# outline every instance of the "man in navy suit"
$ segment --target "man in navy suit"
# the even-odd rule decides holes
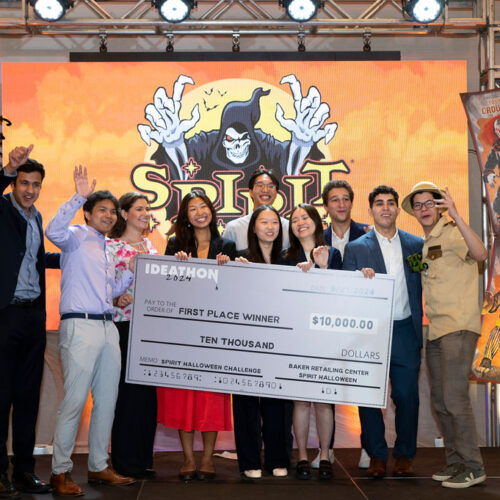
[[[369,195],[369,212],[373,219],[374,229],[346,246],[343,264],[343,269],[352,271],[361,270],[366,277],[372,277],[377,273],[392,274],[395,278],[394,307],[392,347],[389,373],[392,387],[391,396],[396,408],[395,423],[397,437],[393,450],[395,460],[394,476],[407,476],[412,474],[412,461],[416,452],[419,398],[418,391],[418,376],[421,358],[420,353],[422,346],[422,292],[420,274],[412,271],[406,258],[422,251],[423,239],[397,229],[396,220],[400,210],[398,205],[399,197],[397,192],[389,186],[378,186]],[[385,476],[388,454],[383,417],[381,409],[360,407],[359,412],[362,431],[361,438],[363,447],[371,457],[368,473],[371,477],[378,478]]]
[[[344,250],[347,243],[355,240],[366,233],[369,229],[369,226],[356,222],[351,219],[351,212],[353,203],[354,195],[352,188],[346,180],[332,180],[325,185],[322,192],[322,198],[324,207],[332,222],[324,232],[326,244],[337,248],[343,257]]]
[[[28,158],[33,146],[15,148],[9,155],[9,162],[0,172],[0,273],[2,277],[2,286],[0,290],[0,318],[1,326],[0,345],[0,498],[19,498],[18,490],[29,493],[49,493],[50,485],[35,476],[33,453],[46,339],[45,322],[45,267],[59,268],[59,254],[45,254],[41,216],[34,205],[40,193],[45,170],[42,164]],[[7,434],[11,408],[12,408],[13,486],[8,477]],[[12,193],[1,195],[10,184],[12,188]]]
[[[345,248],[348,242],[353,241],[366,233],[371,228],[367,225],[355,222],[351,218],[351,212],[353,203],[354,195],[353,189],[347,181],[343,180],[332,180],[325,185],[322,192],[323,205],[331,220],[331,224],[325,229],[324,233],[326,244],[335,248],[340,252],[342,259]],[[335,431],[335,405],[332,405],[334,416],[334,424],[330,446],[330,460],[333,464],[334,459],[333,450]],[[359,468],[368,468],[366,464],[368,460],[365,450],[362,450],[361,457],[359,463]],[[311,463],[313,468],[319,468],[320,454]]]

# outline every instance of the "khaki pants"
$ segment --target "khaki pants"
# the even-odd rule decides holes
[[[64,398],[57,414],[54,437],[54,449],[52,463],[52,473],[57,474],[71,471],[73,466],[71,459],[80,420],[90,390],[92,395],[93,405],[89,430],[89,449],[88,470],[98,472],[107,467],[109,444],[118,389],[121,363],[118,332],[112,321],[77,319],[65,319],[60,322],[58,346],[64,375]]]

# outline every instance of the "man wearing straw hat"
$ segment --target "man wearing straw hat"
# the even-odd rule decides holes
[[[425,233],[423,253],[411,262],[414,271],[421,272],[426,311],[429,322],[429,331],[426,346],[426,354],[431,383],[431,400],[440,422],[446,450],[446,467],[432,476],[434,480],[442,482],[442,486],[452,488],[466,488],[485,481],[486,476],[477,442],[476,429],[470,401],[468,379],[478,337],[480,333],[480,310],[478,300],[478,263],[487,259],[487,252],[481,240],[460,216],[447,187],[442,191],[432,182],[421,182],[416,184],[402,202],[402,208],[417,219]],[[447,210],[449,218],[442,214]]]

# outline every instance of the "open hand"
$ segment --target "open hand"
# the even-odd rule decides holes
[[[93,179],[92,185],[89,185],[87,172],[87,168],[80,165],[75,167],[74,172],[75,192],[80,196],[87,198],[93,193],[96,185],[96,179]]]

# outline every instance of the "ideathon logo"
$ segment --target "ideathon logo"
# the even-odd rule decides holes
[[[193,278],[205,280],[213,280],[217,284],[219,270],[216,268],[210,268],[173,264],[165,264],[145,263],[145,274],[161,276],[168,280],[177,281],[191,281]]]

